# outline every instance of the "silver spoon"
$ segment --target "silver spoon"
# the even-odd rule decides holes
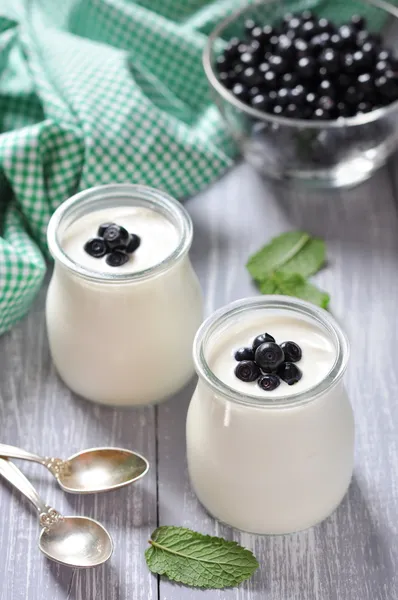
[[[0,444],[0,456],[11,458],[16,458],[36,462],[47,467],[57,480],[61,488],[67,492],[85,494],[117,489],[136,481],[144,476],[149,471],[149,463],[144,457],[130,450],[110,447],[87,449],[73,455],[65,461],[58,458],[42,457],[19,448],[4,444]]]
[[[54,509],[45,504],[32,485],[15,465],[6,459],[0,458],[0,475],[21,492],[35,507],[38,512],[40,524],[42,528],[39,539],[39,548],[48,558],[64,565],[81,568],[93,567],[101,564],[109,559],[113,551],[113,542],[107,530],[98,522],[88,517],[63,516]]]

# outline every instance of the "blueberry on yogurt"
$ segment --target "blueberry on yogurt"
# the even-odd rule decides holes
[[[239,362],[235,369],[235,374],[241,381],[248,382],[252,382],[257,380],[260,375],[260,370],[254,361],[243,361]]]
[[[110,266],[115,267],[119,267],[125,264],[129,260],[129,256],[128,255],[125,251],[118,249],[116,249],[109,253],[106,257],[106,263]]]
[[[100,258],[106,255],[107,251],[107,247],[105,241],[100,237],[95,237],[88,240],[84,246],[84,250],[91,256],[95,258]]]
[[[104,232],[103,237],[109,250],[119,249],[122,248],[126,248],[129,242],[129,234],[127,230],[123,227],[115,224],[111,224]]]

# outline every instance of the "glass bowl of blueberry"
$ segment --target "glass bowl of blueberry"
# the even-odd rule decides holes
[[[355,185],[365,180],[386,161],[398,146],[398,55],[394,54],[391,41],[394,28],[398,31],[398,10],[385,2],[379,7],[376,0],[333,1],[333,20],[322,12],[325,2],[313,10],[294,11],[294,4],[289,1],[289,13],[285,3],[279,0],[264,0],[243,8],[221,22],[211,34],[203,56],[203,64],[216,103],[229,129],[247,160],[264,174],[280,180],[303,183],[310,187],[333,188]]]

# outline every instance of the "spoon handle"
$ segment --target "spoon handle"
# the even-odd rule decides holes
[[[31,453],[20,448],[9,445],[4,444],[0,444],[0,456],[12,458],[16,458],[36,462],[43,464],[43,458],[38,455]]]
[[[49,508],[40,497],[35,489],[29,481],[18,468],[15,464],[3,458],[0,458],[0,475],[23,494],[35,507],[40,515],[48,512]]]

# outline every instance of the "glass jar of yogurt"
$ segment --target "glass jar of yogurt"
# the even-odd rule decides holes
[[[325,519],[339,504],[347,491],[353,471],[354,439],[353,413],[342,380],[347,364],[349,352],[347,340],[339,326],[329,313],[301,300],[282,296],[265,296],[241,300],[221,309],[205,321],[197,333],[194,343],[194,359],[199,379],[187,416],[187,460],[192,486],[202,504],[217,519],[241,530],[261,534],[283,534],[305,529]],[[302,359],[296,364],[302,374],[301,379],[290,386],[283,381],[272,391],[263,390],[257,381],[248,382],[240,380],[235,374],[237,363],[235,353],[238,348],[251,347],[255,338],[266,333],[274,337],[276,342],[293,341],[302,349]]]
[[[182,388],[194,373],[191,349],[194,336],[202,320],[202,293],[188,255],[193,233],[191,219],[180,203],[161,191],[140,185],[112,184],[85,190],[68,199],[54,213],[48,226],[48,245],[56,264],[47,295],[46,317],[50,349],[54,363],[61,377],[70,389],[89,400],[112,405],[143,405],[162,401]],[[105,233],[108,224],[116,224],[116,231],[133,233],[140,246],[130,253],[122,251],[123,264],[115,267],[115,250],[100,257],[92,256],[92,248],[87,251],[87,241]],[[101,254],[101,242],[97,241],[94,253]],[[113,236],[109,234],[107,244],[111,244]]]

